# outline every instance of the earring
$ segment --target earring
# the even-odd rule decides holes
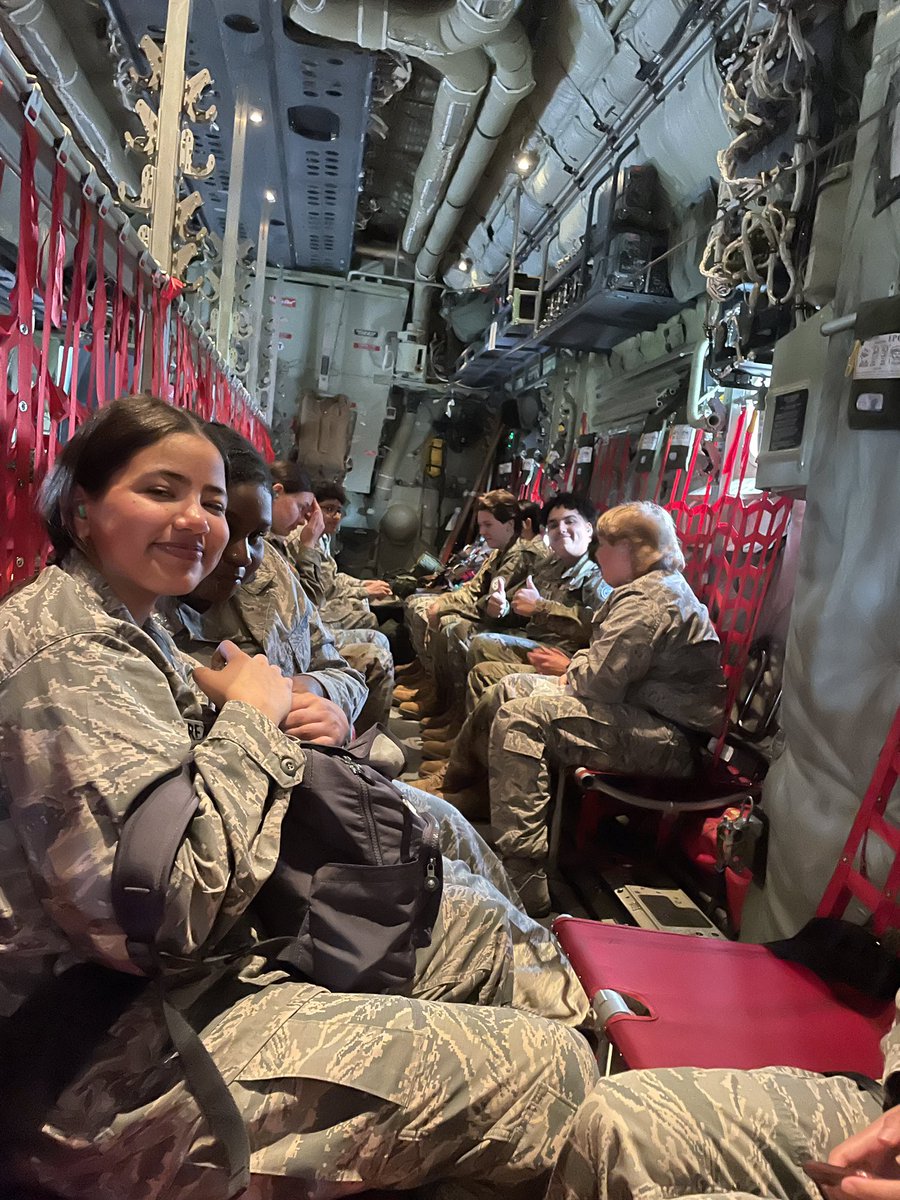
[[[83,504],[79,504],[76,509],[76,515],[81,519],[86,519],[87,514],[86,510],[86,506]]]

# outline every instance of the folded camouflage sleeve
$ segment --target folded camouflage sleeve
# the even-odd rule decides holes
[[[118,969],[130,969],[124,939],[111,910],[110,881],[119,828],[135,799],[162,778],[178,770],[193,752],[198,808],[179,851],[170,882],[158,945],[167,953],[186,957],[214,944],[228,932],[272,870],[278,854],[281,821],[291,789],[303,773],[296,745],[255,708],[240,702],[227,702],[204,738],[202,721],[189,721],[177,706],[166,672],[136,647],[108,633],[91,632],[61,637],[28,659],[5,681],[0,716],[0,746],[19,837],[35,878],[39,879],[45,910],[80,954]]]
[[[311,607],[309,628],[310,636],[310,661],[308,669],[303,673],[312,677],[321,685],[327,697],[339,706],[347,717],[351,725],[355,722],[368,697],[368,689],[363,675],[348,664],[337,649],[332,632],[322,621],[317,611]]]
[[[626,588],[619,588],[595,620],[593,630],[593,639],[589,647],[575,655],[567,672],[567,684],[574,694],[584,701],[608,704],[624,702],[629,687],[646,676],[652,662],[659,621],[657,616],[648,607],[643,595],[630,593]]]
[[[315,606],[321,606],[325,598],[325,585],[322,572],[323,560],[321,553],[317,548],[307,546],[299,542],[292,543],[289,537],[288,542],[289,560],[306,595]]]

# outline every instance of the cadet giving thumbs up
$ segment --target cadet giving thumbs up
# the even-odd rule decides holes
[[[505,590],[505,580],[501,577],[496,577],[492,582],[490,595],[486,605],[487,614],[493,618],[498,618],[504,615],[508,610],[509,606]]]
[[[229,700],[241,701],[250,705],[265,715],[278,727],[290,712],[292,697],[292,680],[286,677],[261,654],[250,657],[232,642],[225,639],[218,647],[218,653],[226,664],[220,669],[196,666],[193,672],[194,680],[218,710]]]
[[[525,582],[515,593],[512,600],[512,609],[517,615],[528,617],[532,615],[542,597],[533,580],[532,576],[528,575]]]

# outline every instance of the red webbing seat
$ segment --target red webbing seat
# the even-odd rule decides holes
[[[878,1042],[891,1025],[894,1003],[870,1002],[862,1013],[839,1003],[831,989],[808,969],[776,959],[765,947],[619,926],[575,918],[559,917],[553,927],[596,1009],[604,1019],[606,1034],[631,1068],[683,1066],[751,1069],[769,1065],[788,1065],[819,1071],[855,1071],[878,1078],[883,1067]],[[634,997],[651,1011],[647,1018],[622,1010],[614,995]]]
[[[561,916],[553,927],[603,1022],[608,1036],[630,1067],[694,1066],[751,1068],[767,1065],[790,1065],[818,1071],[855,1071],[878,1078],[883,1067],[878,1042],[891,1024],[895,1005],[854,995],[852,1006],[808,969],[776,958],[764,947],[617,926]],[[817,915],[839,917],[852,897],[873,911],[875,934],[899,924],[895,885],[900,868],[900,833],[883,816],[900,768],[900,715],[898,711],[832,880],[825,892]],[[894,850],[894,861],[881,888],[866,877],[864,855],[867,835],[880,836]],[[631,995],[649,1010],[649,1016],[635,1016],[621,998]]]

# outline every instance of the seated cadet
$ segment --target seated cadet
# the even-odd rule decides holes
[[[300,1193],[337,1196],[371,1188],[413,1187],[451,1179],[488,1186],[496,1195],[541,1198],[573,1113],[597,1077],[584,1040],[563,1022],[527,1011],[529,978],[557,973],[557,991],[541,1002],[574,1023],[588,1007],[562,957],[521,966],[510,943],[526,919],[486,883],[451,862],[433,944],[419,953],[410,995],[340,995],[266,967],[253,953],[256,936],[249,907],[277,858],[283,815],[306,762],[298,742],[280,728],[292,711],[292,685],[278,667],[223,641],[221,670],[193,665],[182,656],[152,612],[160,597],[190,594],[216,565],[228,540],[226,474],[220,452],[196,418],[150,397],[130,397],[98,408],[63,448],[45,488],[44,511],[57,562],[4,601],[0,632],[0,883],[6,916],[0,926],[0,1013],[16,1014],[64,967],[90,962],[133,977],[135,969],[110,904],[112,866],[123,819],[136,800],[191,758],[197,809],[179,849],[156,946],[172,1007],[186,1011],[228,1084],[249,1137],[255,1194],[273,1194],[279,1178],[295,1180]],[[98,1038],[71,1050],[82,1057],[73,1081],[38,1110],[34,1143],[16,1164],[23,1184],[68,1200],[221,1196],[224,1183],[219,1156],[169,1040],[158,997],[140,991]],[[85,1027],[75,1012],[66,1012],[75,1039]]]
[[[273,483],[272,528],[268,538],[284,555],[299,574],[305,592],[318,605],[317,594],[321,592],[320,561],[317,544],[325,526],[318,512],[311,480],[307,472],[295,462],[277,459],[270,467]]]
[[[227,639],[248,654],[262,654],[292,680],[291,712],[281,727],[300,740],[344,743],[364,706],[366,688],[361,676],[337,651],[331,632],[322,622],[287,563],[266,540],[273,506],[269,469],[263,458],[243,436],[222,424],[210,423],[205,429],[224,458],[228,471],[228,496],[226,514],[230,536],[218,564],[187,597],[161,599],[158,609],[179,651],[206,666],[214,662],[220,642]],[[401,783],[397,785],[418,810],[431,812],[440,826],[442,851],[446,858],[461,860],[510,899],[516,900],[497,858],[458,811],[437,798]]]
[[[859,1077],[824,1076],[795,1068],[777,1066],[751,1071],[688,1068],[632,1071],[599,1082],[572,1122],[546,1200],[669,1200],[678,1196],[769,1197],[786,1200],[868,1200],[900,1200],[900,1028],[896,1015],[894,1027],[881,1043],[885,1058],[883,1087]],[[855,1171],[835,1186],[821,1189],[801,1168],[810,1159]]]
[[[479,497],[476,503],[476,519],[481,536],[493,550],[474,578],[455,591],[436,597],[426,611],[435,673],[429,686],[416,699],[400,706],[401,713],[415,717],[444,715],[445,723],[457,727],[464,718],[466,662],[470,638],[481,628],[491,628],[508,610],[507,590],[523,582],[546,557],[546,549],[523,543],[519,538],[520,518],[517,502],[509,491],[494,490]]]
[[[543,916],[551,909],[546,873],[548,842],[546,819],[550,801],[551,771],[574,765],[656,776],[689,776],[693,770],[696,741],[722,729],[725,693],[718,638],[708,615],[680,572],[685,564],[671,516],[657,504],[636,501],[604,512],[597,523],[597,559],[611,594],[595,616],[590,648],[577,652],[561,677],[512,676],[498,684],[503,696],[490,732],[489,769],[491,819],[500,853],[529,913]],[[534,694],[517,698],[517,680],[536,680]]]
[[[386,598],[391,595],[390,585],[382,580],[360,580],[339,570],[331,548],[331,540],[338,531],[345,512],[347,497],[343,487],[336,483],[318,484],[315,490],[316,500],[323,517],[324,528],[316,547],[319,555],[319,567],[323,584],[323,598],[319,606],[323,620],[335,629],[348,629],[376,628],[377,620],[369,606],[369,600]]]
[[[326,566],[318,544],[325,531],[325,521],[316,500],[310,476],[295,463],[279,460],[271,465],[273,481],[272,530],[267,540],[278,549],[294,569],[306,596],[321,612],[326,590]],[[359,628],[348,630],[330,630],[344,658],[365,677],[368,695],[356,724],[359,733],[378,723],[386,724],[390,716],[394,679],[393,659],[387,638],[375,629]],[[371,614],[366,613],[364,619],[371,620]]]
[[[545,504],[542,523],[547,527],[550,555],[510,596],[510,611],[503,621],[521,628],[521,633],[478,633],[471,640],[468,661],[466,719],[458,736],[433,736],[430,730],[422,746],[426,761],[422,774],[427,777],[430,764],[437,764],[433,776],[440,774],[440,760],[450,757],[443,788],[455,794],[447,797],[457,806],[464,800],[456,794],[478,780],[485,782],[485,794],[475,811],[481,816],[486,802],[487,739],[500,694],[494,689],[488,698],[484,694],[507,675],[538,670],[529,660],[529,654],[544,647],[556,648],[568,657],[589,644],[592,616],[611,592],[590,552],[593,547],[595,511],[589,502],[571,493],[560,493]]]

